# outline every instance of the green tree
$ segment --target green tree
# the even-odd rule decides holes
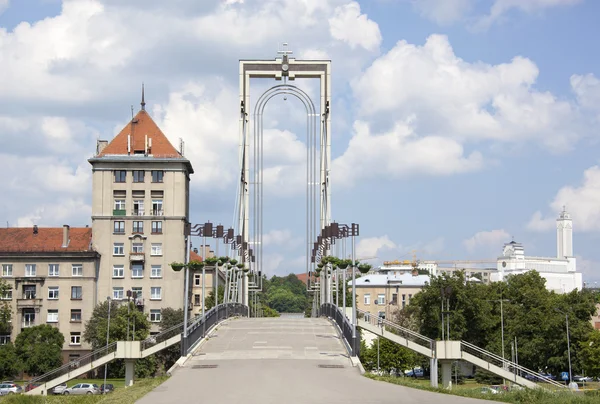
[[[143,340],[148,337],[151,325],[146,314],[137,309],[132,301],[123,303],[111,300],[110,303],[110,316],[109,343],[120,341],[125,341],[129,335],[129,340]],[[106,346],[109,302],[104,301],[95,307],[91,317],[86,324],[83,336],[85,341],[91,344],[94,350]],[[155,373],[157,366],[157,360],[153,357],[136,360],[135,371],[136,377],[146,377]],[[110,377],[124,377],[124,360],[115,360],[109,364],[108,369]]]
[[[413,368],[421,364],[421,355],[417,354],[412,351],[385,338],[376,338],[370,347],[367,347],[364,339],[361,339],[360,356],[361,362],[366,370],[376,370],[378,361],[378,350],[379,352],[379,367],[381,371],[388,373],[394,371],[400,374],[405,370]]]
[[[584,370],[586,375],[594,377],[600,377],[600,331],[594,330],[588,334],[588,338],[586,340],[579,343],[579,356],[582,366],[582,370]]]
[[[12,317],[12,312],[11,308],[10,301],[6,300],[0,300],[0,334],[5,335],[10,335],[12,330],[12,325],[11,321]],[[4,296],[11,290],[11,286],[4,279],[0,278],[0,296]]]
[[[182,309],[164,308],[161,312],[161,318],[160,331],[163,332],[184,322],[184,312]],[[159,351],[156,355],[162,367],[165,372],[172,367],[181,355],[181,344],[179,343]],[[173,331],[173,336],[181,332],[179,328]]]
[[[15,376],[22,370],[21,365],[22,363],[18,356],[15,348],[13,344],[10,342],[4,345],[0,345],[0,378],[5,379],[11,379]]]
[[[214,288],[209,294],[206,299],[205,302],[206,306],[206,310],[209,310],[215,306],[215,299]],[[220,304],[222,304],[224,300],[225,293],[225,289],[223,285],[219,285],[218,289],[219,293],[219,300]]]
[[[46,324],[24,329],[17,337],[15,341],[15,350],[23,369],[28,375],[35,376],[40,375],[49,371],[62,365],[62,358],[61,353],[64,342],[64,335],[56,328]]]

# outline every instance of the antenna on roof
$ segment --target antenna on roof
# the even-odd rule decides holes
[[[180,140],[180,153],[183,157],[184,155],[184,148],[185,144],[182,138],[178,139]]]
[[[133,123],[134,115],[134,109],[132,104],[131,107],[131,113],[132,121]]]
[[[144,84],[142,81],[142,91],[141,106],[141,110],[145,111],[145,104],[146,106],[145,99],[144,88]]]

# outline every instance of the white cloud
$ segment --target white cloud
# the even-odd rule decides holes
[[[43,133],[51,139],[56,140],[69,140],[72,136],[70,128],[66,118],[62,117],[44,117],[42,123],[42,129]]]
[[[425,17],[439,24],[446,24],[455,22],[461,20],[473,7],[473,0],[412,0],[413,4],[417,11]]]
[[[336,8],[333,17],[329,18],[329,28],[331,36],[336,39],[348,43],[352,49],[359,46],[369,51],[375,51],[378,49],[382,39],[378,24],[368,18],[366,14],[361,14],[360,5],[356,2],[352,2]]]
[[[517,142],[536,141],[555,151],[566,151],[581,134],[577,130],[577,114],[569,102],[558,100],[552,93],[536,91],[534,85],[539,73],[537,66],[527,58],[517,57],[508,63],[494,65],[467,62],[456,56],[446,36],[440,35],[431,35],[423,46],[419,46],[400,41],[386,54],[377,59],[352,85],[356,99],[360,101],[360,113],[373,121],[390,125],[392,120],[397,122],[410,119],[415,131],[421,136],[437,136],[465,141],[491,140],[505,142]]]
[[[575,231],[595,231],[600,230],[600,166],[594,166],[585,170],[581,185],[577,186],[565,186],[560,189],[550,204],[550,208],[553,214],[548,217],[544,217],[540,212],[535,212],[527,226],[529,230],[538,231],[544,231],[552,228],[556,225],[555,219],[564,208],[570,213],[573,220],[573,226]]]
[[[354,134],[346,151],[333,162],[333,180],[336,185],[351,185],[357,180],[381,175],[397,177],[413,174],[446,175],[473,171],[482,167],[483,159],[480,153],[474,152],[465,157],[463,146],[455,140],[438,136],[417,137],[410,122],[398,122],[391,131],[379,134],[372,134],[367,122],[356,121],[354,125]]]
[[[596,113],[599,121],[600,119],[600,80],[593,74],[588,74],[584,75],[573,75],[570,80],[571,86],[577,98],[579,105]]]
[[[534,13],[539,12],[545,9],[563,6],[571,6],[580,3],[582,0],[511,0],[495,0],[488,15],[480,18],[476,25],[479,28],[487,28],[506,14],[513,9],[528,13]]]
[[[497,229],[495,230],[478,232],[470,238],[463,241],[463,244],[470,254],[479,250],[486,252],[490,250],[499,250],[502,245],[511,236],[503,229]]]
[[[282,246],[286,249],[292,249],[299,246],[302,242],[301,238],[297,237],[294,237],[293,233],[288,228],[283,230],[272,230],[267,233],[263,234],[263,247],[268,248],[272,246],[277,246],[280,250]]]
[[[389,239],[389,236],[385,235],[380,237],[362,238],[359,241],[356,246],[356,257],[357,259],[370,257],[377,256],[380,251],[385,250],[396,249],[397,245],[393,241]]]
[[[586,287],[598,287],[598,282],[600,282],[600,265],[597,261],[591,260],[586,259],[581,256],[576,256],[577,264],[577,271],[583,273],[583,279],[585,284],[586,282]]]
[[[9,0],[0,0],[0,14],[1,14],[8,8],[9,4]]]

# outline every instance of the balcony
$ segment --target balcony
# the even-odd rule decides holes
[[[145,261],[145,253],[143,252],[131,252],[130,255],[130,261],[135,262],[141,262]]]
[[[43,299],[39,298],[29,298],[26,297],[22,298],[17,298],[17,309],[28,308],[39,308],[41,307],[43,303]]]
[[[124,209],[114,209],[113,212],[113,216],[126,216],[126,210]]]
[[[151,211],[151,215],[154,216],[164,216],[164,210],[160,209],[155,209]]]
[[[132,216],[143,216],[145,215],[145,211],[142,209],[135,209],[131,211]]]

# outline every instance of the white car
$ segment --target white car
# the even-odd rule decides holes
[[[63,394],[63,393],[67,387],[67,384],[65,383],[58,385],[53,388],[52,391],[53,394]]]
[[[73,394],[74,395],[78,395],[89,394],[87,395],[96,394],[100,393],[99,387],[95,384],[84,383],[80,383],[64,390],[62,394],[67,395]]]

